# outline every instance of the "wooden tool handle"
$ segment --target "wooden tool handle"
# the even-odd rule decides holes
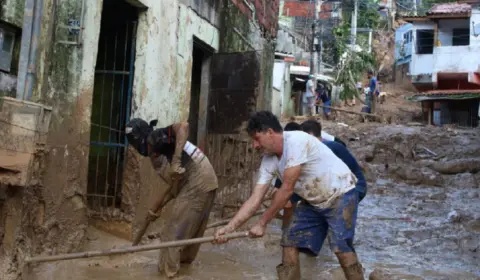
[[[215,240],[215,236],[204,237],[184,240],[171,241],[153,245],[133,246],[128,247],[124,248],[116,248],[107,250],[99,251],[92,251],[77,253],[66,254],[51,256],[41,256],[30,258],[26,258],[25,262],[28,264],[32,263],[49,262],[57,261],[62,260],[67,260],[112,255],[124,254],[136,252],[156,250],[164,248],[184,246],[188,245],[206,243],[211,242]],[[229,239],[244,238],[249,236],[249,232],[237,232],[233,233],[224,235],[225,238]]]

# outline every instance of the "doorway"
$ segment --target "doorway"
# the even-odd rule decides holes
[[[97,61],[95,72],[94,89],[92,101],[91,130],[90,143],[87,198],[88,204],[91,209],[96,210],[109,207],[116,208],[120,207],[121,199],[121,191],[124,162],[127,145],[124,129],[126,122],[130,117],[135,51],[136,30],[138,17],[138,10],[124,1],[114,0],[104,0],[103,5]]]
[[[189,124],[189,137],[188,141],[198,146],[206,128],[206,104],[208,100],[208,84],[210,76],[210,57],[214,51],[211,47],[194,36],[194,40],[192,54],[192,64],[190,97],[189,114],[188,122]]]

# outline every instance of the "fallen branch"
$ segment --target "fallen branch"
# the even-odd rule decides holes
[[[116,248],[107,250],[99,251],[92,251],[77,253],[65,254],[50,256],[41,256],[30,258],[26,258],[25,262],[28,264],[33,263],[47,262],[51,262],[61,260],[67,260],[85,258],[89,258],[101,256],[106,256],[131,253],[145,251],[157,250],[162,248],[177,247],[195,244],[207,243],[215,240],[215,236],[208,236],[210,237],[205,237],[183,240],[171,241],[153,245],[133,246],[128,247],[124,248]],[[226,234],[225,238],[229,239],[244,238],[249,236],[249,232],[234,232],[236,233]]]
[[[344,109],[328,106],[321,105],[317,105],[318,107],[323,108],[327,108],[338,111],[347,113],[354,114],[362,116],[366,116],[371,117],[377,120],[380,120],[380,116],[379,116],[375,114],[368,113],[362,112],[358,112]]]
[[[356,91],[355,89],[354,94],[355,96],[362,104],[366,105],[366,101],[363,100],[360,95],[357,89]],[[352,71],[349,71],[349,75],[350,81],[352,84],[354,88],[356,88],[356,84],[354,80],[353,75],[351,72]]]
[[[480,159],[474,158],[469,159],[458,159],[442,162],[433,162],[430,166],[430,168],[442,174],[451,174],[468,173],[466,172],[474,173],[480,171]]]

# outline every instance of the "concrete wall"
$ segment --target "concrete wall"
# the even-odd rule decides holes
[[[206,20],[190,7],[172,0],[166,1],[150,1],[148,10],[140,17],[138,29],[136,67],[133,97],[133,116],[149,120],[154,119],[159,119],[158,127],[163,127],[175,122],[188,120],[190,99],[190,88],[192,65],[192,57],[194,36],[217,52],[219,48],[219,30],[210,22]],[[125,171],[125,175],[123,211],[134,214],[133,225],[133,231],[138,228],[146,215],[148,210],[167,188],[167,184],[154,172],[149,159],[140,158],[135,151],[129,149]],[[209,14],[214,23],[218,23],[218,14]]]
[[[27,217],[26,225],[32,228],[24,234],[17,234],[15,242],[23,242],[22,252],[26,254],[56,254],[76,250],[84,240],[89,218],[99,216],[86,208],[88,162],[93,94],[103,0],[85,0],[85,9],[82,16],[82,0],[44,0],[43,14],[39,44],[32,101],[42,103],[53,107],[44,161],[40,167],[43,171],[34,189],[21,195],[25,207],[22,217]],[[270,109],[274,52],[273,38],[276,33],[277,1],[255,1],[254,5],[258,13],[249,16],[239,8],[237,1],[229,0],[200,1],[196,0],[127,0],[147,8],[139,12],[132,103],[132,116],[159,120],[159,127],[188,119],[189,109],[193,42],[195,37],[216,52],[238,52],[256,50],[261,64],[261,73],[257,107],[263,109]],[[99,214],[131,228],[116,228],[129,238],[144,218],[148,207],[166,190],[166,184],[154,172],[149,159],[140,158],[137,153],[129,148],[125,165],[122,204],[120,209],[109,210]],[[71,20],[79,20],[83,17],[84,28],[78,45],[62,43],[66,41],[73,42],[77,37],[71,35],[65,26]],[[110,228],[94,219],[89,222]],[[264,11],[276,10],[273,17],[270,12]],[[24,257],[12,255],[11,259]],[[201,113],[206,116],[206,109]]]
[[[274,65],[273,78],[273,85],[272,108],[272,112],[280,118],[286,118],[290,117],[294,115],[294,102],[291,97],[290,65],[291,64],[281,60],[276,60]]]
[[[480,58],[478,54],[480,51],[480,37],[474,35],[474,31],[471,27],[473,23],[478,23],[480,20],[480,15],[478,10],[473,10],[470,20],[446,20],[440,21],[439,32],[439,38],[442,45],[434,49],[434,60],[433,69],[434,73],[441,72],[459,72],[470,73],[477,72],[480,65]],[[470,44],[467,46],[451,46],[452,29],[460,27],[470,27]]]
[[[433,30],[434,26],[433,22],[423,22],[421,23],[415,23],[415,26],[413,30],[413,39],[414,45],[412,49],[412,59],[410,65],[411,75],[416,75],[432,73],[433,69],[433,54],[417,54],[415,45],[417,41],[416,30]]]
[[[452,46],[453,30],[453,29],[462,28],[470,28],[470,23],[469,19],[450,19],[448,20],[439,20],[438,23],[438,39],[440,42],[441,47],[445,46]]]
[[[84,240],[89,215],[86,206],[87,177],[93,91],[103,2],[95,0],[85,0],[83,19],[84,29],[79,45],[65,44],[61,42],[75,40],[62,25],[66,25],[70,19],[81,19],[82,1],[72,0],[45,0],[44,4],[35,82],[32,101],[39,102],[53,107],[52,117],[48,139],[48,152],[36,193],[37,201],[31,201],[24,215],[42,213],[41,218],[34,226],[42,232],[29,237],[31,241],[25,251],[36,254],[60,253],[75,250]],[[219,47],[219,33],[217,28],[200,15],[207,15],[218,25],[219,17],[214,11],[219,8],[210,9],[198,1],[193,1],[202,7],[201,14],[174,0],[134,0],[149,7],[139,13],[132,107],[133,116],[149,119],[158,118],[160,127],[174,122],[188,120],[193,40],[193,35],[216,51]],[[134,222],[138,216],[144,219],[146,209],[152,202],[152,197],[157,197],[166,187],[154,172],[149,160],[140,158],[130,150],[126,160],[122,209],[107,211],[102,215],[120,221]],[[126,230],[124,235],[130,235],[131,231]],[[96,217],[96,213],[91,213],[91,217]]]
[[[475,30],[471,28],[472,24],[480,22],[480,17],[479,10],[473,9],[471,19],[440,20],[438,28],[438,39],[440,46],[434,47],[433,54],[424,54],[420,55],[416,53],[415,46],[412,50],[411,75],[416,75],[432,73],[432,82],[437,83],[437,77],[436,73],[440,72],[453,73],[460,72],[469,73],[477,72],[480,65],[480,59],[478,55],[480,48],[480,37],[475,35]],[[452,46],[452,29],[461,27],[470,28],[470,46]],[[433,22],[419,22],[414,24],[414,30],[425,29],[434,29]],[[416,42],[416,34],[414,34],[414,42]],[[471,73],[468,80],[472,80]]]
[[[395,32],[395,59],[396,65],[399,65],[410,62],[412,58],[412,50],[414,45],[413,36],[411,42],[406,42],[404,35],[409,32],[413,32],[414,27],[411,23],[407,23],[398,28]]]

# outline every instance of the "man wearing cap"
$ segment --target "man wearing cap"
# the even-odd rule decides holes
[[[171,186],[170,193],[175,198],[173,208],[162,231],[161,236],[162,241],[171,241],[202,237],[204,233],[212,207],[218,183],[215,172],[207,157],[194,145],[187,141],[189,129],[188,123],[176,123],[166,127],[153,130],[158,121],[154,120],[149,123],[141,119],[134,118],[126,126],[126,132],[129,143],[144,157],[149,157],[156,172],[161,177]],[[160,253],[159,264],[159,272],[164,271],[169,278],[177,274],[181,263],[192,263],[198,253],[201,244],[163,249]],[[150,216],[156,213],[149,213]]]

